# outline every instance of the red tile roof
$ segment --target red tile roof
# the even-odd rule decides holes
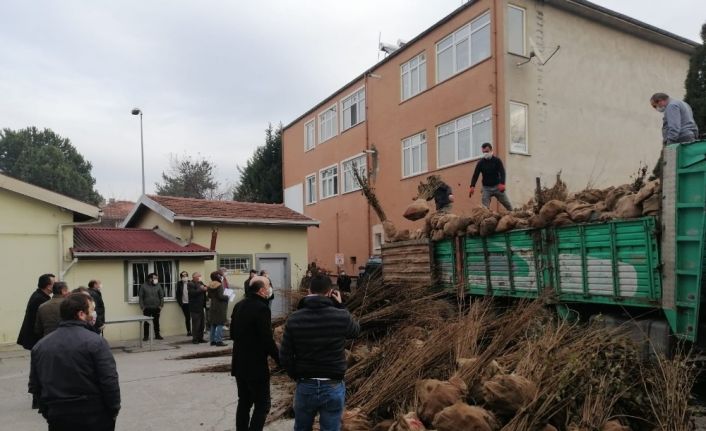
[[[75,227],[74,232],[74,246],[71,251],[77,256],[86,255],[171,255],[175,254],[184,255],[208,255],[212,256],[214,252],[200,245],[193,243],[183,246],[173,241],[151,229],[127,228],[80,227]]]
[[[305,224],[318,225],[318,222],[281,204],[272,204],[243,202],[223,200],[213,200],[173,197],[149,195],[148,198],[173,212],[176,218],[190,218],[221,219],[260,222],[282,221],[283,223],[292,222],[296,224]]]
[[[103,212],[102,220],[100,225],[105,226],[116,227],[124,220],[134,207],[135,202],[129,201],[112,201],[101,208]]]

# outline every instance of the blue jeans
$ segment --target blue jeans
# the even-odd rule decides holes
[[[341,381],[322,381],[311,379],[303,379],[297,382],[294,401],[294,410],[295,416],[294,431],[311,431],[316,414],[319,413],[320,431],[339,431],[345,403],[345,384]]]
[[[211,343],[215,343],[222,342],[223,338],[223,325],[211,325],[210,332],[210,339],[209,339]]]

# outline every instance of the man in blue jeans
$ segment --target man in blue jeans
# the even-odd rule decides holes
[[[311,279],[308,295],[300,302],[299,309],[290,315],[287,321],[280,350],[280,364],[297,383],[294,402],[295,423],[294,431],[311,431],[315,416],[319,414],[320,431],[339,431],[341,423],[341,418],[345,404],[345,385],[343,380],[347,366],[345,356],[345,340],[357,337],[360,331],[360,326],[342,304],[340,292],[332,290],[332,284],[328,276],[318,275]]]

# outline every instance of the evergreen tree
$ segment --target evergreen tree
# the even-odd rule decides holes
[[[94,188],[96,181],[91,172],[92,166],[90,162],[86,161],[71,143],[68,138],[64,138],[49,129],[39,131],[35,126],[16,131],[7,128],[0,131],[0,172],[20,180],[60,193],[78,200],[96,205],[100,204],[104,200]]]
[[[240,201],[270,203],[283,203],[282,178],[282,127],[281,123],[275,130],[270,123],[265,132],[265,144],[257,148],[254,154],[248,161],[244,168],[238,167],[240,179],[234,193],[234,199]]]
[[[214,199],[218,185],[213,176],[213,172],[214,166],[208,161],[204,159],[194,161],[191,157],[187,156],[181,158],[174,156],[171,161],[171,166],[168,173],[162,173],[163,184],[156,183],[156,191],[159,196],[170,196],[203,199]]]
[[[685,83],[686,91],[686,95],[685,100],[692,108],[695,120],[699,129],[700,134],[706,133],[706,23],[702,26],[701,33],[702,43],[694,52],[690,60],[690,65]]]

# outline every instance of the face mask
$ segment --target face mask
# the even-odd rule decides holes
[[[273,289],[271,286],[267,288],[267,298],[268,298],[272,297],[273,293]]]
[[[483,158],[486,159],[490,159],[492,156],[493,155],[492,152],[487,152],[489,153],[483,153]]]
[[[655,108],[658,112],[662,113],[665,112],[666,108],[666,106],[658,106]]]
[[[181,281],[183,282],[187,282],[188,281],[188,277],[181,277]]]
[[[151,280],[151,284],[153,285],[157,285],[158,281],[157,283],[157,280]]]
[[[90,324],[90,325],[94,325],[97,319],[97,312],[94,310],[91,314],[91,318],[86,322]]]

